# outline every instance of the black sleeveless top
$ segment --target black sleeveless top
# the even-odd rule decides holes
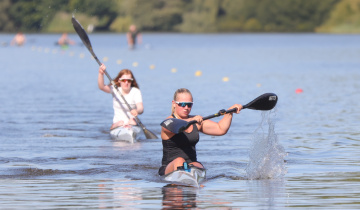
[[[185,131],[175,135],[169,139],[167,140],[162,140],[163,150],[162,166],[159,170],[159,175],[164,175],[165,169],[168,164],[175,159],[179,157],[181,157],[185,159],[188,163],[197,161],[196,149],[195,145],[198,143],[199,139],[199,133],[198,129],[196,125],[192,125],[193,127],[192,131],[189,133],[185,132]]]
[[[137,31],[131,31],[129,32],[130,34],[134,45],[135,43],[136,45],[136,41],[137,35],[140,33]]]

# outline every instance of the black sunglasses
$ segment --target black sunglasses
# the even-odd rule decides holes
[[[175,103],[182,107],[184,107],[189,106],[187,107],[191,108],[193,104],[193,102],[181,102],[175,101]]]

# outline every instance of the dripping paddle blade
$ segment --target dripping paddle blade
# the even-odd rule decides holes
[[[275,106],[277,102],[278,98],[276,94],[272,93],[266,93],[262,95],[261,95],[252,101],[242,107],[244,108],[256,110],[264,110],[264,111],[273,109]]]

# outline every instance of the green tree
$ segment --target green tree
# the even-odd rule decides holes
[[[56,7],[51,7],[54,3],[53,1],[43,0],[32,1],[26,0],[11,0],[11,6],[9,9],[9,18],[14,24],[15,30],[32,31],[41,31],[43,27],[47,25],[52,19],[56,12]]]
[[[274,0],[270,1],[264,0],[253,0],[251,1],[246,1],[241,11],[245,19],[256,18],[262,26],[262,30],[267,31],[278,31],[282,32],[293,31],[313,31],[316,26],[321,24],[325,20],[333,6],[338,0],[313,0],[315,1],[293,0],[290,1],[286,0]]]
[[[245,21],[244,15],[240,12],[244,6],[244,4],[246,0],[224,0],[222,1],[221,2],[221,6],[219,10],[217,21],[217,27],[219,31],[242,31],[244,27]]]
[[[242,31],[271,32],[310,32],[318,28],[319,31],[327,30],[337,24],[336,31],[347,30],[359,26],[359,0],[0,0],[0,31],[45,31],[50,32],[66,30],[71,30],[71,24],[69,20],[72,14],[82,17],[84,22],[95,24],[97,30],[103,30],[126,31],[130,24],[135,24],[143,31],[169,31],[192,32],[226,32],[231,31],[238,32]],[[325,22],[327,23],[319,28]]]
[[[172,31],[176,30],[176,26],[182,22],[182,16],[183,8],[186,2],[187,1],[183,1],[155,0],[120,0],[119,3],[119,14],[121,18],[129,24],[136,24],[138,28],[144,31]]]
[[[72,13],[75,14],[79,12],[79,13],[83,13],[88,15],[92,17],[93,16],[97,16],[99,19],[99,24],[96,28],[96,30],[109,30],[109,28],[112,23],[116,18],[118,14],[117,7],[118,1],[114,0],[69,0],[67,11]]]
[[[183,23],[179,27],[182,32],[214,32],[218,31],[216,23],[218,15],[221,14],[221,0],[193,0],[189,1],[189,5],[187,5],[186,9],[183,15]]]
[[[10,0],[4,0],[0,1],[0,31],[13,31],[15,30],[13,22],[10,20],[9,16],[8,11],[11,5],[11,4]]]
[[[316,29],[317,32],[338,33],[359,33],[360,31],[360,0],[343,0],[336,4],[335,6],[331,13],[330,17],[329,17],[325,23],[317,28]]]

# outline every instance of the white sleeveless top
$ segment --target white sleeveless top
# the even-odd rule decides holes
[[[135,118],[131,115],[130,111],[120,95],[119,95],[117,90],[112,86],[111,85],[111,90],[113,97],[113,106],[114,112],[113,123],[115,123],[121,120],[125,123],[127,123],[128,122],[130,118]],[[136,108],[136,104],[142,102],[142,97],[141,92],[138,88],[134,87],[132,87],[129,93],[125,95],[123,94],[124,97],[128,104],[130,105],[131,109],[135,109]],[[122,94],[122,90],[119,86],[119,90]]]

